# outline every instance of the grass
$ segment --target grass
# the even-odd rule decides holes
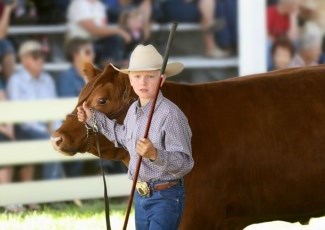
[[[105,221],[104,204],[102,199],[95,200],[83,201],[83,205],[81,208],[72,203],[67,203],[55,206],[51,205],[43,205],[41,210],[37,211],[29,211],[22,213],[7,213],[2,210],[0,213],[0,229],[9,230],[89,230],[102,230],[106,229]],[[322,218],[312,219],[308,226],[302,226],[298,223],[291,224],[284,222],[272,222],[248,226],[245,230],[325,230],[325,217]],[[127,202],[125,199],[110,199],[111,221],[112,230],[122,229]],[[128,230],[134,230],[134,214],[133,209],[129,220]]]
[[[99,230],[106,229],[105,221],[104,204],[103,199],[98,200],[83,201],[83,206],[80,208],[72,203],[56,205],[44,205],[40,211],[29,211],[21,213],[7,213],[2,211],[0,214],[0,229],[13,230],[23,229],[32,230],[81,230],[85,229]],[[112,229],[122,229],[127,202],[123,201],[123,202],[112,199],[110,203],[110,209],[111,211],[110,216]],[[128,229],[134,229],[134,219],[132,211],[129,221]]]

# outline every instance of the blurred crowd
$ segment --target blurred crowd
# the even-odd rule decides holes
[[[236,0],[132,0],[44,0],[40,1],[32,0],[0,0],[0,101],[6,100],[17,101],[28,100],[51,99],[62,97],[77,97],[87,81],[83,72],[84,62],[94,63],[101,68],[111,62],[121,67],[128,65],[127,61],[131,52],[137,44],[151,43],[151,28],[153,23],[166,23],[174,21],[200,24],[204,49],[201,55],[207,58],[224,58],[235,54],[237,42],[236,7]],[[50,49],[47,35],[40,37],[30,37],[19,42],[7,33],[10,25],[23,25],[62,24],[67,23],[67,30],[64,40],[64,47],[60,49],[64,54],[65,58],[71,65],[69,69],[55,76],[44,71],[44,65],[54,50]],[[47,180],[65,177],[76,177],[88,173],[84,162],[77,161],[66,163],[55,162],[38,165],[0,166],[0,184],[9,183],[15,181],[29,181],[37,179],[43,179]],[[20,140],[48,139],[53,131],[60,125],[61,120],[53,123],[35,122],[28,122],[14,125],[0,124],[0,142]],[[31,204],[24,206],[18,204],[4,207],[6,211],[19,212],[28,209],[39,209],[39,204]],[[125,167],[106,161],[104,166],[113,172],[125,172]],[[20,67],[16,68],[19,62]],[[98,167],[97,163],[92,162]]]
[[[81,89],[87,83],[83,71],[84,62],[94,63],[101,68],[111,62],[121,67],[128,66],[127,61],[131,52],[137,44],[152,43],[151,30],[153,23],[161,24],[177,21],[181,23],[199,23],[201,30],[203,48],[202,55],[206,58],[227,58],[237,53],[237,0],[94,0],[0,0],[0,100],[33,100],[63,97],[77,97]],[[268,69],[272,70],[292,67],[317,65],[325,62],[324,47],[325,17],[325,0],[268,0],[266,12],[267,18],[268,45],[267,49]],[[65,60],[71,64],[70,68],[55,76],[44,71],[44,64],[51,52],[46,35],[39,39],[28,39],[18,42],[7,34],[9,25],[23,25],[58,24],[67,23],[67,30],[62,51],[65,55]],[[84,162],[59,163],[55,162],[38,166],[30,165],[0,167],[0,184],[9,183],[16,180],[23,181],[30,181],[36,179],[54,179],[84,175],[86,166]],[[53,131],[59,126],[61,121],[55,123],[31,122],[16,125],[0,124],[0,142],[5,141],[43,139],[48,139]],[[126,171],[122,166],[106,162],[106,167],[116,172]],[[6,207],[7,211],[21,211],[27,209],[19,204]],[[26,207],[34,210],[38,208],[38,204],[31,204]],[[16,63],[20,63],[22,68],[16,68]]]
[[[311,66],[319,64],[323,64],[325,60],[324,51],[325,13],[325,1],[321,0],[274,0],[268,2],[267,13],[268,48],[268,69],[271,70],[293,67]]]

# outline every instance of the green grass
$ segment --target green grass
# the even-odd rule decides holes
[[[105,221],[104,204],[103,200],[83,201],[83,205],[81,208],[72,203],[58,205],[54,207],[50,205],[44,205],[40,211],[29,211],[21,213],[7,213],[2,211],[0,214],[0,229],[13,230],[23,229],[32,230],[75,230],[86,229],[97,230],[106,229]],[[112,229],[122,229],[127,202],[125,202],[111,200],[110,205],[111,214],[110,216]],[[132,212],[130,217],[128,229],[134,229],[134,217]]]
[[[43,205],[41,210],[37,211],[29,211],[22,213],[7,213],[0,210],[0,230],[105,230],[106,228],[105,222],[104,203],[102,199],[95,200],[83,201],[83,205],[81,208],[72,203],[62,204],[59,206],[54,207],[50,205]],[[272,222],[248,226],[245,230],[325,230],[325,217],[322,218],[312,219],[308,226],[302,226],[298,223],[291,224],[284,222]],[[111,225],[113,230],[118,230],[122,229],[127,202],[125,199],[110,199],[111,216]],[[133,209],[129,220],[128,230],[134,230],[134,214]],[[205,229],[203,225],[201,229]]]

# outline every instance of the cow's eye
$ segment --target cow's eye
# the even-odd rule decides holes
[[[99,98],[98,100],[98,104],[102,105],[106,104],[108,100],[105,98]]]

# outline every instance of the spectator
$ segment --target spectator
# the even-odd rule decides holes
[[[314,14],[315,12],[315,17],[314,17],[321,29],[322,29],[324,35],[325,31],[325,13],[324,15],[325,7],[325,1],[321,0],[310,0],[306,2],[312,2],[309,4],[309,8]],[[303,1],[305,2],[307,0]],[[314,3],[314,4],[312,3],[313,1]]]
[[[44,60],[44,55],[41,44],[36,41],[31,40],[23,43],[20,47],[19,52],[19,56],[22,64],[22,68],[15,72],[8,82],[7,89],[8,96],[10,100],[27,100],[50,99],[56,97],[55,85],[53,79],[46,73],[42,71]],[[16,138],[21,140],[26,139],[30,140],[35,139],[49,139],[50,133],[53,129],[47,124],[40,122],[26,122],[15,127]],[[42,169],[44,179],[55,179],[61,177],[62,169],[60,163],[46,163]],[[31,166],[25,166],[26,168],[25,180],[32,180],[34,173],[34,167],[30,165]]]
[[[90,40],[85,39],[81,38],[72,38],[68,43],[66,47],[67,59],[73,64],[68,70],[60,74],[56,79],[58,96],[61,97],[77,97],[82,89],[86,82],[86,79],[83,72],[85,62],[93,63],[94,59],[94,53],[93,46]],[[67,177],[76,177],[81,175],[83,171],[84,166],[84,162],[80,161],[64,163],[64,171]]]
[[[273,5],[278,3],[278,0],[267,0],[267,6]]]
[[[298,48],[298,52],[295,56],[291,62],[289,66],[292,67],[309,66],[313,66],[318,64],[319,59],[321,55],[322,47],[322,36],[320,32],[320,30],[312,30],[310,31],[306,30],[302,35],[299,41]]]
[[[94,52],[92,44],[90,40],[79,38],[75,38],[68,42],[66,49],[66,53],[67,59],[73,64],[69,69],[61,74],[57,78],[57,89],[59,97],[77,97],[85,84],[87,80],[86,79],[83,72],[85,63],[93,63],[94,59]],[[80,176],[83,172],[84,167],[85,163],[81,161],[74,162],[64,163],[64,169],[66,176],[71,177],[75,177]],[[119,162],[104,161],[103,165],[107,171],[120,172],[125,172],[125,171]],[[89,166],[94,166],[99,169],[99,167],[96,160],[95,163],[90,162]]]
[[[299,36],[298,14],[299,4],[299,0],[279,0],[277,4],[269,6],[267,9],[267,27],[268,37],[267,58],[267,62],[268,69],[271,69],[273,65],[272,61],[271,48],[273,43],[277,38],[285,36],[290,39],[295,45]]]
[[[215,34],[216,40],[219,45],[222,49],[225,56],[229,56],[237,52],[237,46],[238,40],[237,42],[238,35],[237,30],[238,32],[237,23],[238,19],[237,14],[238,16],[237,7],[237,0],[218,0],[218,5],[216,10],[216,14],[217,18],[218,18],[224,22],[224,26],[218,30]]]
[[[105,6],[98,0],[73,0],[69,6],[67,15],[68,19],[68,38],[70,39],[78,37],[95,40],[95,44],[96,56],[98,57],[96,61],[100,63],[101,65],[105,65],[108,60],[117,61],[122,61],[123,52],[120,52],[123,50],[124,42],[126,43],[130,42],[131,38],[129,34],[123,29],[109,26],[107,20],[105,10]]]
[[[215,36],[215,32],[219,30],[225,26],[224,21],[220,20],[215,17],[219,1],[211,0],[200,0],[196,1],[190,0],[166,0],[155,3],[154,2],[156,11],[155,14],[162,16],[157,20],[159,21],[168,22],[173,21],[182,22],[186,22],[191,23],[200,21],[203,36],[204,50],[204,56],[212,58],[220,58],[229,56],[229,53],[221,49],[216,42]]]
[[[90,40],[81,38],[73,38],[67,43],[66,50],[66,55],[68,60],[72,65],[68,70],[62,73],[56,78],[57,90],[59,97],[77,97],[79,94],[82,88],[86,83],[86,79],[83,72],[85,62],[93,63],[95,58],[94,53],[94,49],[92,44]]]
[[[124,58],[128,60],[131,53],[138,44],[142,44],[145,43],[145,39],[144,34],[145,34],[144,27],[144,19],[143,15],[139,9],[133,8],[133,9],[126,11],[122,12],[119,22],[120,26],[127,31],[128,31],[132,38],[131,42],[125,46],[125,51],[124,49],[125,54]]]
[[[0,124],[0,142],[10,141],[14,140],[14,134],[12,125]],[[0,185],[2,184],[9,183],[12,181],[13,173],[13,167],[11,166],[0,166]],[[9,205],[5,207],[5,210],[9,212],[18,212],[23,211],[26,209],[21,205]],[[6,100],[5,92],[3,83],[0,78],[0,102]]]
[[[286,36],[292,41],[296,41],[299,35],[298,22],[298,18],[299,0],[279,0],[278,4],[267,7],[267,28],[269,39],[272,42],[277,38],[281,36]]]
[[[152,6],[152,0],[132,0],[134,1],[128,0],[102,0],[106,7],[107,16],[109,20],[109,21],[117,23],[119,20],[122,13],[131,9],[135,8],[139,10],[143,16],[143,20],[144,24],[143,28],[144,32],[144,37],[146,41],[150,38],[151,28]]]
[[[0,78],[0,101],[4,100],[6,99],[5,90],[5,86],[11,74],[13,73],[15,65],[15,56],[14,49],[11,43],[6,39],[8,27],[10,22],[11,14],[17,5],[14,2],[4,1],[0,2],[1,6],[0,21],[0,59],[3,79]],[[10,141],[14,140],[14,133],[12,125],[0,124],[0,142],[5,141]],[[10,183],[12,181],[14,168],[11,166],[0,167],[0,184],[6,183]],[[10,205],[5,207],[6,211],[13,212],[18,212],[26,210],[22,205],[18,204]],[[21,180],[24,181],[29,180],[29,172],[30,172],[28,167],[21,167],[19,175]],[[33,208],[37,207],[33,203],[28,207]]]
[[[291,41],[285,37],[280,37],[282,38],[279,38],[273,43],[272,50],[273,67],[272,68],[273,70],[282,69],[289,67],[289,65],[293,58],[295,53],[295,50],[293,45]]]
[[[6,82],[13,72],[15,67],[15,54],[14,49],[11,43],[6,39],[7,35],[7,32],[10,21],[10,17],[12,12],[15,8],[16,4],[5,1],[6,5],[5,3],[3,10],[0,13],[0,60],[2,72],[3,78],[4,76],[4,81]]]
[[[218,21],[215,20],[215,16],[216,8],[217,4],[215,0],[199,0],[198,2],[198,6],[201,16],[201,21],[200,19],[201,26],[203,33],[203,38],[205,49],[205,55],[208,57],[217,58],[221,58],[229,56],[229,54],[220,48],[217,44],[215,38],[215,30],[219,27],[218,25]]]

